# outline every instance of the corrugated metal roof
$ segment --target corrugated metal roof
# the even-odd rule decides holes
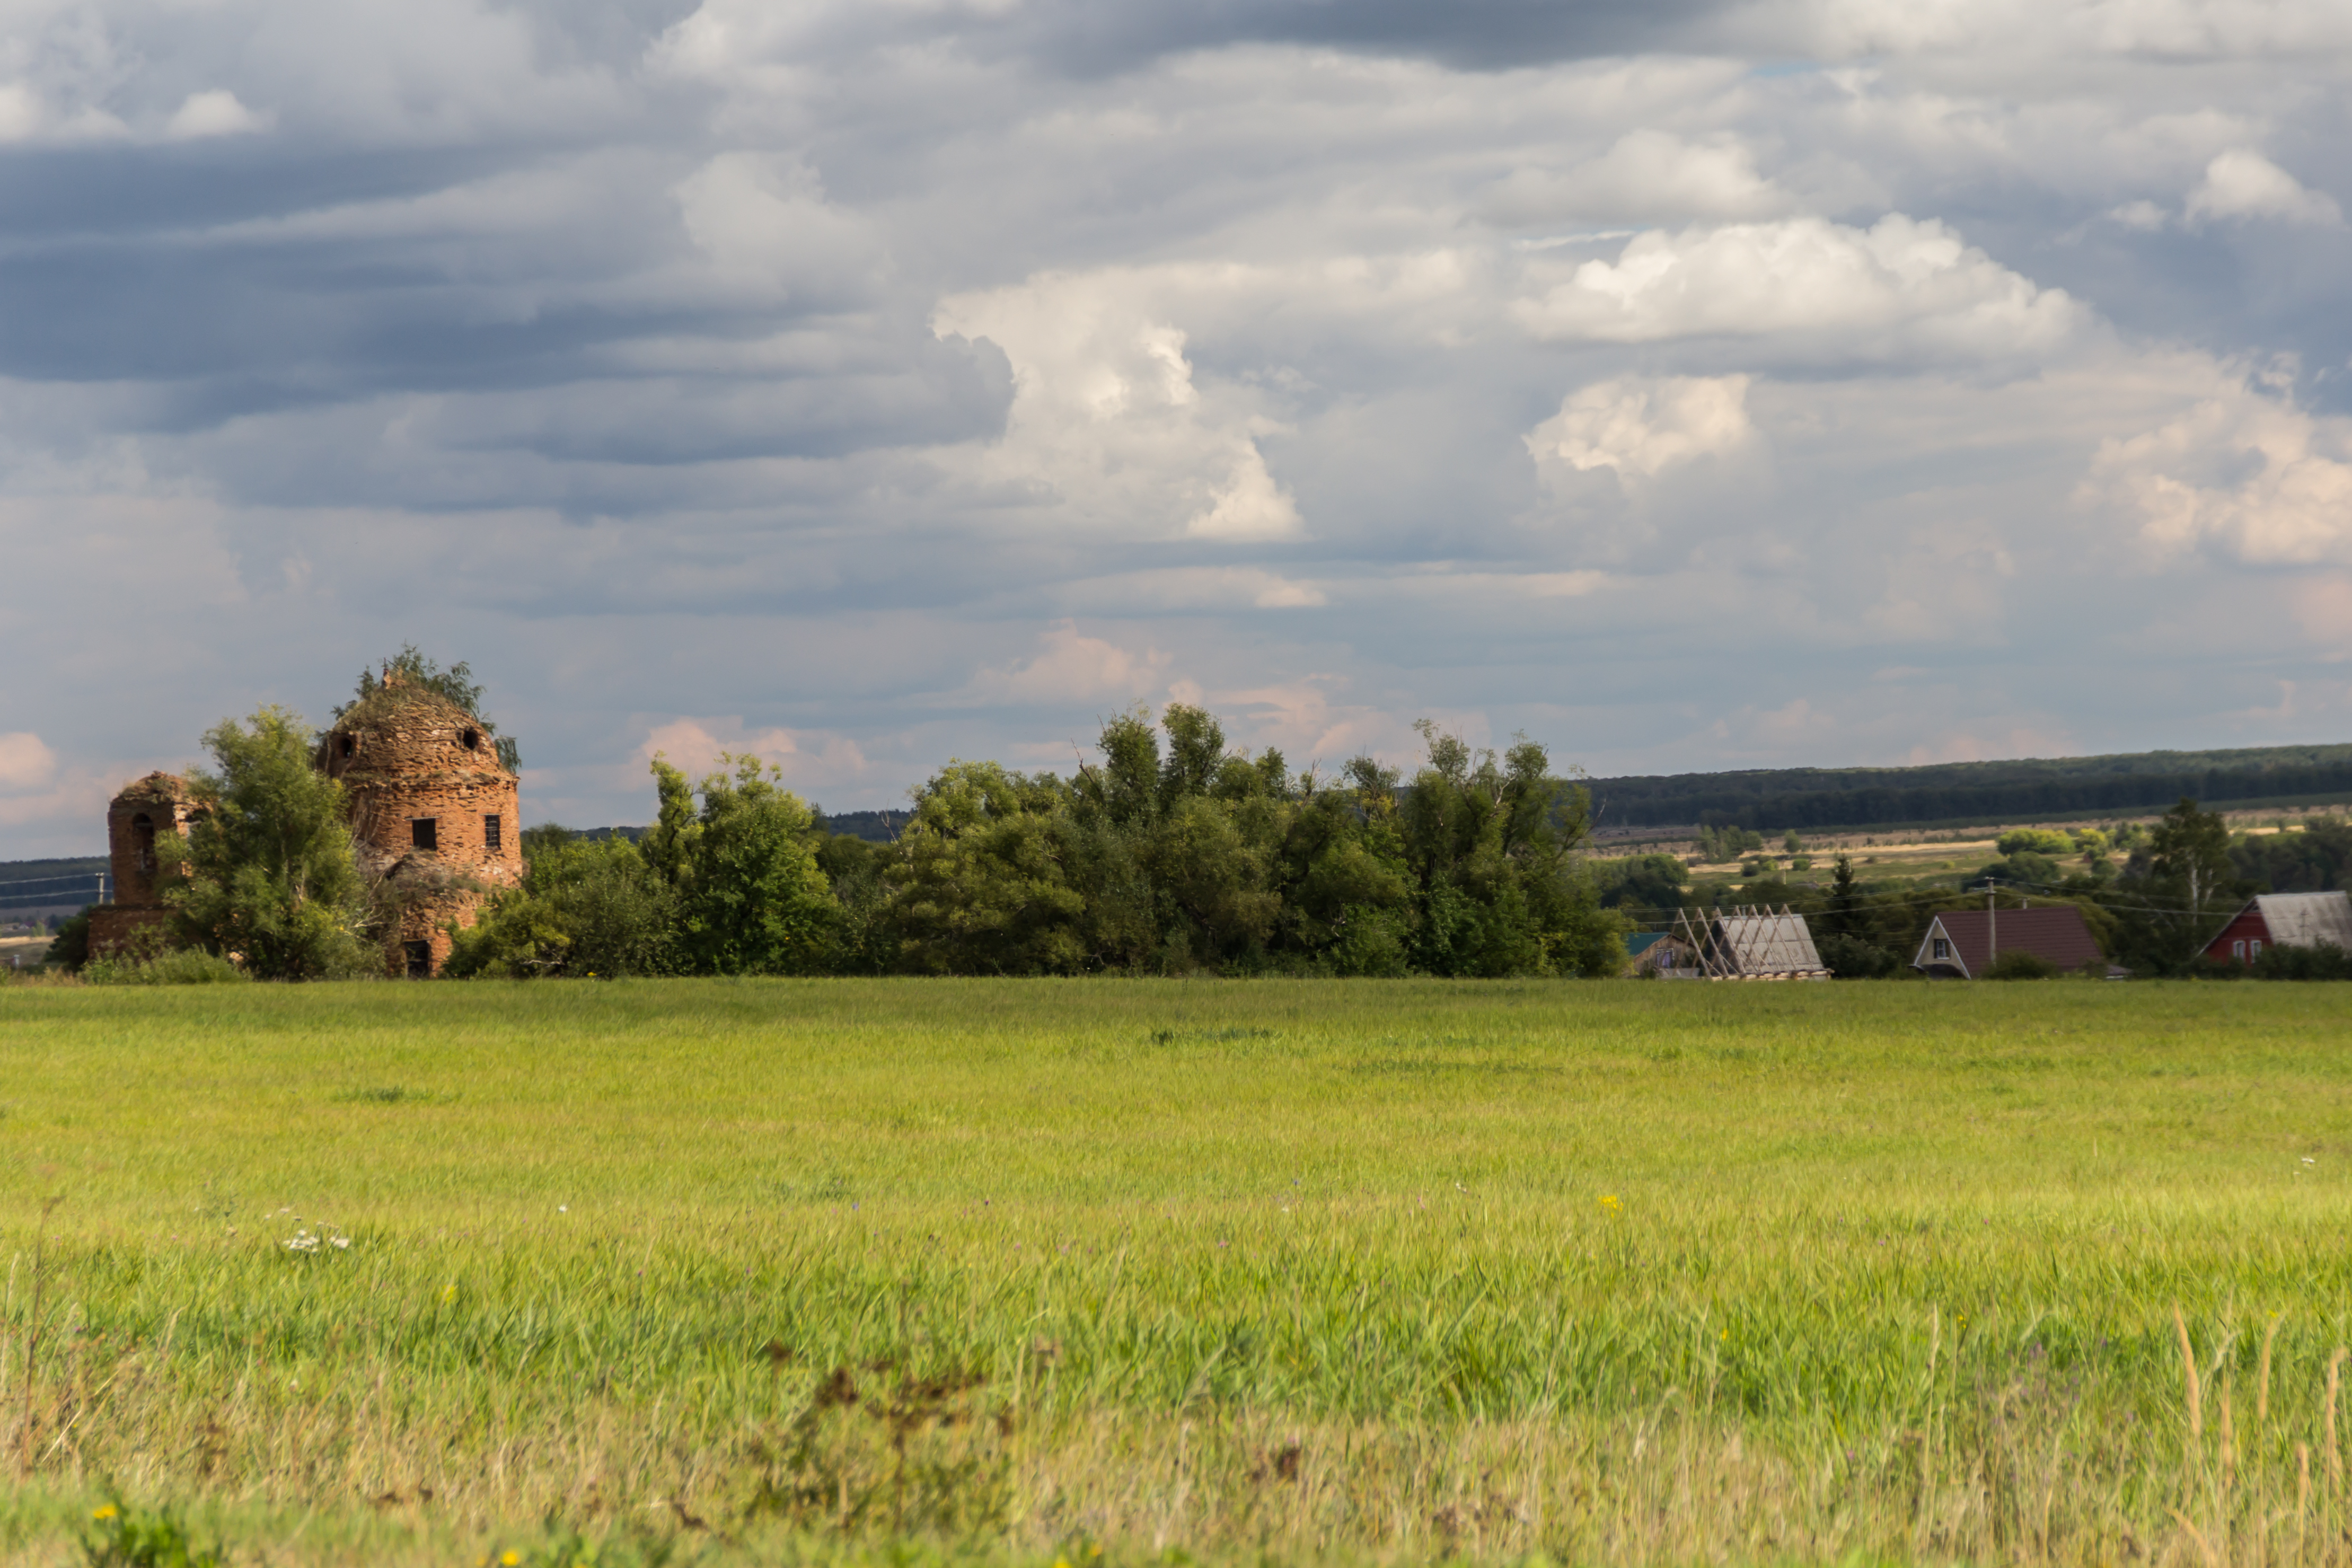
[[[2333,945],[2352,952],[2352,895],[2340,890],[2325,892],[2257,895],[2253,901],[2274,943],[2284,946]]]

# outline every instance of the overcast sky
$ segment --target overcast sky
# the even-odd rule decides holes
[[[1066,771],[1104,715],[1136,702],[1204,701],[1240,742],[1329,764],[1364,749],[1403,760],[1422,714],[1496,742],[1522,730],[1595,773],[1937,760],[2345,739],[2352,719],[2352,8],[2338,0],[0,0],[0,858],[98,848],[104,799],[138,772],[195,763],[204,729],[272,700],[323,721],[365,666],[408,642],[471,665],[524,755],[526,817],[583,826],[650,817],[646,759],[754,750],[828,808],[892,805],[951,755]]]

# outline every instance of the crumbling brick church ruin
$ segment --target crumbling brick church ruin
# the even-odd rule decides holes
[[[345,788],[361,872],[388,884],[398,902],[397,930],[387,934],[387,959],[395,971],[421,978],[437,972],[452,946],[446,925],[470,926],[480,905],[498,890],[517,886],[522,880],[518,776],[504,764],[481,720],[433,691],[388,670],[374,691],[343,712],[320,743],[319,765]]]
[[[112,900],[91,909],[89,939],[91,952],[110,952],[122,947],[138,930],[165,922],[170,910],[159,901],[156,886],[158,841],[184,832],[195,811],[186,783],[177,776],[157,771],[129,784],[109,804],[108,823]]]
[[[501,759],[495,742],[479,718],[432,690],[389,670],[372,692],[341,714],[320,742],[315,762],[346,794],[359,869],[390,894],[384,942],[389,971],[421,978],[436,973],[451,950],[450,923],[467,928],[488,898],[522,879],[518,776]],[[117,948],[140,926],[163,922],[169,910],[156,900],[154,851],[157,834],[183,831],[194,810],[184,781],[159,772],[127,787],[110,807],[109,832],[117,900],[92,912],[91,950]]]

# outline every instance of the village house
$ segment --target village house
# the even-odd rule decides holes
[[[2000,952],[2026,952],[2066,972],[2105,963],[2105,956],[2077,907],[2069,903],[2007,910],[1969,910],[1940,912],[1932,919],[1911,965],[1931,978],[1973,979],[1987,975]]]
[[[1627,973],[1633,977],[1695,978],[1695,954],[1675,932],[1638,932],[1625,939],[1629,961]]]
[[[2352,952],[2352,894],[2339,891],[2257,895],[2228,922],[2204,949],[2206,958],[2251,965],[2266,948],[2332,945]]]

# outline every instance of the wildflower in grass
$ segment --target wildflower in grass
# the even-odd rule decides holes
[[[509,1549],[500,1555],[499,1561],[503,1568],[517,1568],[522,1559],[518,1550]]]
[[[1622,1205],[1618,1194],[1603,1194],[1600,1199],[1600,1205],[1603,1211],[1613,1215],[1622,1213]]]
[[[110,1502],[101,1505],[92,1511],[91,1519],[96,1521],[104,1521],[117,1517],[120,1509],[114,1504]]]

